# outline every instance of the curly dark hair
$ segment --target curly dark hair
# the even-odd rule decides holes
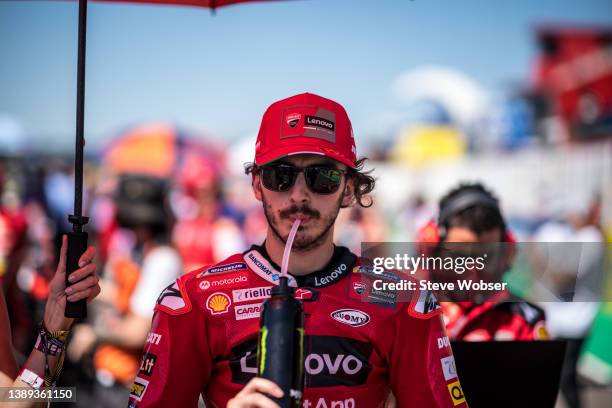
[[[356,161],[356,165],[354,169],[349,167],[347,170],[347,178],[354,180],[354,196],[353,203],[355,202],[360,206],[364,208],[372,207],[373,203],[373,199],[369,194],[374,190],[376,181],[374,177],[369,174],[374,170],[372,169],[365,171],[363,169],[368,158],[364,157]],[[253,175],[258,171],[259,167],[256,163],[250,162],[245,164],[245,174],[249,175]],[[352,203],[349,205],[343,205],[342,208],[349,207]]]

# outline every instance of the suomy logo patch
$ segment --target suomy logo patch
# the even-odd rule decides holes
[[[353,327],[358,327],[366,325],[370,321],[370,317],[367,313],[354,309],[343,309],[332,312],[330,315],[333,319],[341,323],[349,325]]]

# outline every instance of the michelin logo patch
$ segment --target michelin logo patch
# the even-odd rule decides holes
[[[247,269],[247,267],[245,263],[239,262],[235,262],[237,263],[232,263],[218,266],[207,269],[207,271],[206,272],[211,274],[216,273],[232,271]]]

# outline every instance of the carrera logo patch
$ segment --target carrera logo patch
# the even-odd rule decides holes
[[[332,312],[330,315],[333,319],[341,323],[349,325],[353,327],[358,327],[366,325],[370,321],[370,317],[367,313],[354,309],[343,309]]]
[[[210,295],[206,302],[206,307],[213,315],[227,313],[230,305],[231,305],[231,301],[228,295],[222,292],[218,292]]]
[[[245,305],[235,306],[235,316],[236,320],[243,320],[248,319],[259,318],[261,312],[262,304],[249,304]]]

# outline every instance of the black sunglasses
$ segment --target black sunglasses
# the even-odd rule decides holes
[[[318,194],[333,194],[338,190],[341,184],[342,177],[346,172],[331,166],[321,165],[315,165],[304,167],[298,167],[293,165],[281,163],[262,166],[258,170],[263,184],[267,189],[277,192],[283,192],[287,191],[294,185],[299,173],[303,171],[306,184],[311,191]]]

